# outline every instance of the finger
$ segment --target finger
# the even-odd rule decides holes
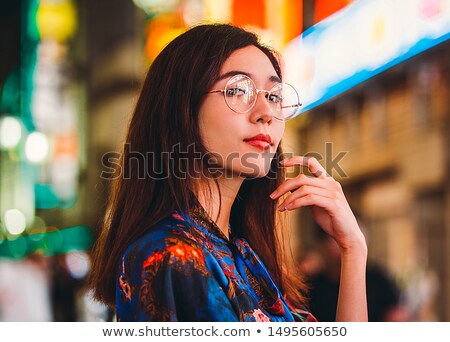
[[[307,185],[303,185],[286,198],[282,204],[277,208],[282,211],[286,209],[291,207],[289,206],[299,198],[312,194],[316,195],[333,200],[336,196],[334,192],[330,190]]]
[[[315,177],[311,177],[304,174],[302,174],[296,177],[288,179],[275,189],[270,196],[272,199],[276,199],[289,191],[293,191],[303,185],[307,185],[319,187],[325,187],[326,185],[322,180]]]
[[[295,157],[286,158],[279,163],[283,166],[292,166],[299,165],[308,167],[308,168],[315,177],[322,178],[331,177],[326,171],[324,167],[321,165],[317,159],[313,157],[303,156],[293,156]]]
[[[301,207],[314,205],[320,207],[324,209],[328,212],[330,212],[331,208],[330,207],[334,202],[329,200],[329,198],[314,194],[309,194],[302,197],[296,199],[289,204],[289,206],[286,206],[285,209],[290,210],[296,209]]]

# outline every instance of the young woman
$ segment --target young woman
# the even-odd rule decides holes
[[[114,307],[119,321],[273,321],[316,320],[307,310],[305,287],[287,262],[284,243],[278,222],[282,211],[310,206],[316,220],[340,245],[342,256],[341,287],[336,319],[340,321],[367,321],[365,290],[365,268],[367,252],[365,241],[339,184],[328,175],[316,159],[297,156],[282,160],[281,141],[287,120],[297,114],[300,103],[296,90],[282,82],[280,56],[259,42],[257,36],[240,28],[224,24],[195,26],[174,40],[163,50],[150,67],[129,126],[126,142],[110,198],[108,214],[93,253],[93,266],[90,279],[96,298]],[[292,179],[285,179],[285,167],[304,164],[315,177],[300,176]]]

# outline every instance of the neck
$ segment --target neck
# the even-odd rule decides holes
[[[218,180],[221,193],[221,202],[220,215],[219,212],[219,205],[220,203],[219,192],[214,182],[208,180],[211,190],[211,198],[208,194],[208,187],[206,183],[201,184],[198,190],[195,194],[199,202],[226,237],[229,238],[228,228],[232,206],[244,179],[240,178],[225,179],[222,178]]]

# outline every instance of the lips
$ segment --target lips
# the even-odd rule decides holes
[[[271,144],[271,139],[270,135],[259,134],[251,138],[245,139],[243,140],[247,142],[248,141],[258,140],[267,142],[267,143]]]
[[[271,145],[271,139],[270,135],[259,134],[251,138],[244,139],[245,142],[253,146],[260,148],[264,150],[269,149]]]

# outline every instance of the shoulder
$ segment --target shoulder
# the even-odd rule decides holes
[[[128,321],[143,320],[155,320],[164,321],[177,319],[173,316],[178,310],[174,305],[181,302],[186,295],[182,290],[187,288],[196,289],[200,286],[207,285],[211,276],[205,265],[205,256],[201,245],[186,233],[190,226],[174,217],[170,217],[149,228],[147,232],[128,247],[123,255],[116,284],[116,311],[120,320]]]
[[[153,226],[148,229],[147,233],[132,243],[126,250],[123,255],[121,269],[121,274],[129,274],[133,273],[138,276],[142,271],[153,269],[154,272],[162,266],[170,267],[176,270],[186,269],[189,270],[204,270],[205,266],[205,259],[204,250],[199,242],[193,239],[188,232],[190,228],[188,224],[179,217],[174,214]]]

